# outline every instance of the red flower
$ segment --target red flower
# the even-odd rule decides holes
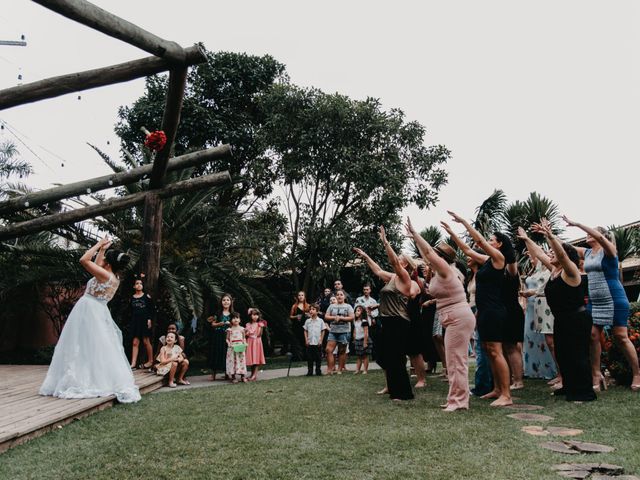
[[[167,140],[166,134],[160,130],[149,133],[146,137],[144,144],[146,147],[157,152],[161,151],[165,145]]]

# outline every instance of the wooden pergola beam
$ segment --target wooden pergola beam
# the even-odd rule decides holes
[[[0,90],[0,110],[80,91],[88,90],[94,88],[124,82],[170,70],[174,65],[168,60],[152,56],[106,67],[54,77],[18,86]],[[187,66],[205,62],[207,57],[204,50],[199,44],[185,49],[186,57],[183,65]]]
[[[0,214],[18,211],[28,208],[32,208],[60,200],[133,183],[150,175],[154,165],[148,164],[122,172],[110,174],[31,193],[0,202]],[[167,171],[173,171],[201,165],[211,161],[231,156],[231,148],[228,144],[172,158],[167,164]]]
[[[153,164],[150,183],[151,188],[159,188],[164,185],[168,161],[176,135],[177,129],[179,124],[187,78],[188,68],[170,70],[169,83],[165,107],[163,115],[162,125],[162,129],[165,133],[167,140],[164,148],[156,154]]]
[[[148,195],[153,195],[159,198],[166,198],[205,188],[209,188],[230,183],[231,179],[229,172],[225,171],[217,173],[183,181],[174,183],[162,188],[110,199],[98,204],[83,208],[46,216],[6,226],[0,228],[0,240],[5,240],[55,228],[61,226],[100,216],[137,205],[143,203]]]
[[[144,50],[154,55],[175,63],[183,63],[185,58],[185,52],[179,44],[161,38],[141,28],[134,24],[98,7],[92,3],[82,0],[32,0],[35,2],[63,16]]]

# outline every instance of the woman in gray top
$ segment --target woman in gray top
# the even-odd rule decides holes
[[[406,365],[406,347],[409,335],[409,315],[407,307],[409,299],[413,298],[420,294],[420,289],[417,283],[411,279],[409,269],[416,269],[412,259],[405,255],[397,256],[387,239],[384,228],[380,226],[380,237],[394,272],[384,271],[381,267],[359,248],[354,248],[353,251],[365,260],[373,273],[387,284],[380,290],[379,313],[378,320],[380,324],[379,339],[380,357],[378,361],[385,372],[387,385],[380,393],[388,393],[393,400],[408,400],[414,398]]]

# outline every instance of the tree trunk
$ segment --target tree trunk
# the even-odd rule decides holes
[[[145,275],[145,290],[154,300],[158,298],[159,289],[158,286],[160,262],[162,230],[162,201],[160,197],[157,193],[150,193],[145,196],[144,211],[144,217],[142,257],[141,261],[142,271]],[[157,322],[155,322],[153,327],[152,338],[156,338],[156,332]]]

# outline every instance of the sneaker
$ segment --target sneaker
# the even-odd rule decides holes
[[[312,372],[308,372],[305,376],[313,376],[313,373]]]

